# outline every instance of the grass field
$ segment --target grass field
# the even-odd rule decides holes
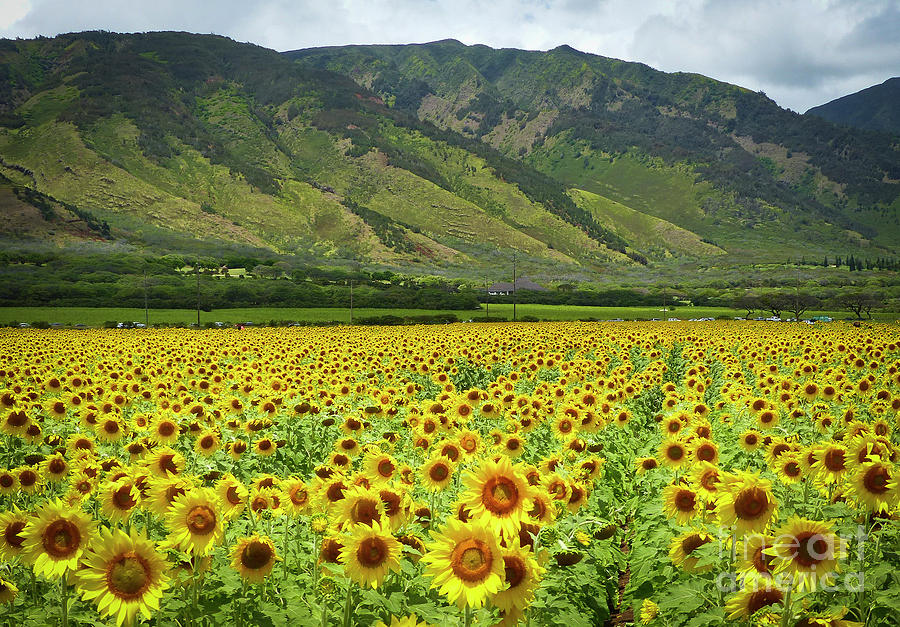
[[[682,319],[725,316],[730,317],[741,316],[747,312],[727,308],[705,307],[681,307],[667,313],[653,307],[601,307],[521,304],[516,307],[517,320],[530,315],[543,320],[616,319],[646,319],[676,317]],[[39,307],[0,307],[0,323],[43,321],[68,325],[83,324],[90,326],[101,326],[107,321],[122,321],[145,322],[144,310],[138,308]],[[218,321],[228,323],[251,322],[257,324],[277,320],[350,323],[350,311],[346,308],[239,308],[200,312],[201,324]],[[355,321],[368,317],[389,315],[402,317],[439,314],[453,314],[460,320],[484,320],[486,310],[432,310],[355,308],[352,315]],[[149,323],[197,323],[196,310],[160,309],[149,311]],[[513,319],[513,306],[508,304],[492,304],[489,308],[489,317]],[[898,321],[900,314],[893,312],[880,312],[874,315],[874,320],[885,322]],[[837,320],[849,317],[847,312],[815,312],[807,313],[804,317],[815,315],[829,315]]]

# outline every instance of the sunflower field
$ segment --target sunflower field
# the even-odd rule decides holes
[[[796,626],[897,625],[900,613],[900,327],[751,323],[562,323],[234,330],[0,330],[0,625],[58,625],[341,625],[713,625],[733,623]]]

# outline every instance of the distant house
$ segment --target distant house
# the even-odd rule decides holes
[[[493,296],[504,295],[509,295],[516,291],[528,290],[535,291],[548,291],[546,288],[525,277],[516,279],[515,284],[508,282],[499,282],[495,283],[488,288],[488,294]]]

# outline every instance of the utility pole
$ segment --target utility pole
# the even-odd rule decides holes
[[[197,303],[197,324],[198,330],[201,326],[200,317],[200,278],[199,259],[198,259],[195,266],[196,274]]]
[[[352,326],[353,322],[353,281],[354,280],[350,279],[350,323]]]
[[[485,291],[485,319],[487,320],[489,317],[489,296],[487,279],[486,275],[484,279]]]
[[[147,277],[146,270],[144,270],[143,277],[144,300],[145,310],[145,326],[149,327],[149,313],[148,306]]]
[[[516,279],[516,252],[514,249],[513,254],[513,321],[516,321],[516,306],[517,302]]]

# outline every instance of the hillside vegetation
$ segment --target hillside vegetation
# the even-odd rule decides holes
[[[180,33],[124,34],[87,32],[30,40],[0,41],[0,237],[9,248],[47,241],[84,254],[108,250],[203,255],[214,260],[237,254],[274,255],[300,267],[316,264],[469,277],[504,277],[514,252],[524,270],[544,281],[589,281],[610,271],[688,263],[719,266],[840,255],[876,260],[896,257],[900,233],[900,152],[889,135],[840,128],[821,119],[784,111],[763,95],[694,75],[661,73],[642,65],[584,54],[564,46],[547,52],[497,50],[450,41],[404,46],[348,46],[281,53],[215,36]]]

